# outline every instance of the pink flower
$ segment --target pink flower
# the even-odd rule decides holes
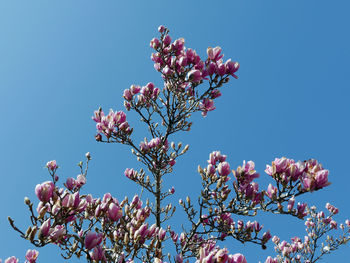
[[[157,38],[153,38],[150,42],[150,47],[154,49],[157,49],[159,45],[160,42],[159,41]]]
[[[19,260],[15,257],[14,256],[7,258],[5,261],[5,263],[18,263]]]
[[[47,181],[41,184],[36,185],[35,189],[35,193],[40,201],[44,202],[44,203],[49,201],[52,196],[53,196],[53,192],[55,187],[52,181]]]
[[[214,101],[210,99],[206,98],[199,104],[199,109],[202,110],[202,115],[205,117],[206,116],[208,111],[212,111],[215,110]]]
[[[247,263],[247,261],[243,255],[239,253],[237,253],[233,255],[232,258],[233,259],[232,263]]]
[[[168,35],[166,35],[163,41],[165,48],[167,45],[168,47],[171,42],[171,37]]]
[[[114,221],[118,221],[122,216],[123,214],[121,209],[120,208],[120,207],[113,203],[111,203],[108,208],[108,214],[110,219]]]
[[[283,158],[275,158],[274,163],[276,167],[276,172],[279,173],[284,172],[286,169],[288,165],[288,159],[285,157],[281,157]]]
[[[313,181],[314,181],[311,175],[305,173],[301,179],[303,185],[303,189],[307,191],[312,191],[314,187],[313,185]]]
[[[86,248],[87,249],[89,250],[95,247],[101,243],[103,239],[103,235],[102,233],[96,234],[98,233],[92,232],[91,231],[86,234],[84,243]]]
[[[164,67],[162,71],[163,74],[165,75],[169,75],[173,74],[173,71],[168,65]]]
[[[225,75],[226,71],[225,65],[222,63],[218,65],[217,66],[217,74],[219,74],[221,76]]]
[[[308,214],[305,212],[307,205],[306,203],[298,203],[297,208],[297,215],[299,218],[303,218]]]
[[[276,197],[277,192],[277,188],[275,187],[271,184],[269,184],[267,190],[267,192],[266,193],[269,198],[272,199],[275,197]]]
[[[151,140],[148,144],[148,147],[151,148],[159,147],[161,143],[161,139],[158,137],[152,139]]]
[[[350,220],[346,219],[348,220],[345,220],[345,224],[348,225],[346,226],[350,228]]]
[[[280,241],[280,238],[276,236],[273,236],[272,241],[274,243],[277,245]]]
[[[141,142],[139,146],[141,151],[144,152],[148,152],[149,151],[149,147],[147,143],[145,142]]]
[[[269,256],[266,260],[265,263],[278,263],[278,261],[275,257],[275,259]]]
[[[162,25],[161,24],[158,28],[158,32],[161,33],[163,33],[165,31],[165,27]]]
[[[265,243],[269,241],[270,238],[271,240],[272,235],[271,237],[270,231],[268,231],[264,233],[262,238],[262,242]]]
[[[56,160],[52,160],[52,161],[47,162],[46,167],[52,171],[55,171],[53,170],[57,169],[58,166],[57,165]]]
[[[336,214],[339,212],[339,209],[329,203],[327,203],[326,206],[325,206],[327,210],[331,213],[335,215]]]
[[[158,234],[158,236],[159,240],[163,241],[166,235],[166,231],[164,229],[160,228]]]
[[[50,236],[50,238],[53,242],[57,241],[63,237],[66,233],[66,230],[64,226],[62,225],[56,225],[55,228],[51,228],[49,232]]]
[[[49,231],[51,226],[50,218],[46,220],[41,226],[39,230],[40,235],[44,237],[48,236],[49,235]]]
[[[98,246],[94,248],[92,252],[89,253],[91,258],[94,262],[104,262],[106,261],[104,249],[100,246]]]
[[[27,261],[25,262],[28,263],[26,262],[31,263],[35,263],[37,258],[39,254],[39,252],[35,250],[27,250],[25,257]]]
[[[217,61],[223,57],[223,55],[221,55],[221,48],[217,46],[217,47],[214,48],[214,49],[210,47],[207,48],[207,54],[209,59],[215,61]]]
[[[173,166],[177,163],[176,162],[174,159],[170,159],[169,161],[169,165],[172,166]]]
[[[230,168],[229,163],[225,162],[221,162],[218,166],[218,171],[219,175],[224,176],[226,176],[230,174]]]
[[[74,178],[70,177],[68,178],[67,179],[65,185],[66,186],[68,190],[73,190],[74,188],[76,183]]]
[[[292,211],[292,210],[294,206],[295,200],[294,196],[293,196],[289,199],[287,207],[288,211]]]
[[[83,186],[85,183],[86,185],[86,176],[82,174],[79,174],[77,177],[76,181],[75,182],[77,187],[79,188]]]
[[[316,190],[324,187],[330,185],[330,183],[328,181],[328,175],[329,171],[324,169],[322,170],[317,172],[315,178],[315,184]]]
[[[190,71],[189,70],[187,77],[189,81],[193,82],[197,83],[195,82],[200,82],[202,79],[202,75],[201,71],[194,69]]]
[[[131,85],[130,90],[133,96],[134,95],[135,95],[139,93],[141,88],[140,87],[140,86],[135,85]]]
[[[128,178],[132,180],[134,180],[136,178],[137,174],[137,172],[132,169],[128,168],[126,168],[125,172],[124,170],[124,175]]]
[[[130,90],[129,89],[125,89],[123,95],[123,96],[127,101],[131,101],[133,97],[133,96]]]
[[[212,91],[210,95],[211,99],[214,99],[220,97],[222,95],[221,92],[217,89],[216,89]]]
[[[226,74],[228,74],[234,76],[236,78],[235,72],[238,71],[239,67],[239,63],[237,62],[232,62],[230,58],[227,62],[226,60],[225,66],[226,70]]]

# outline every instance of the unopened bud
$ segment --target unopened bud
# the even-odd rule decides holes
[[[182,142],[179,142],[178,145],[179,150],[182,146]]]
[[[32,242],[33,242],[38,228],[36,227],[38,226],[34,226],[32,229],[31,233],[29,235],[28,239]]]
[[[30,225],[26,231],[25,235],[26,239],[30,234],[32,230],[31,226]]]
[[[91,157],[90,152],[87,152],[85,155],[88,160],[91,160]]]
[[[124,244],[128,244],[129,242],[129,237],[128,233],[125,233],[124,238]]]
[[[204,172],[200,165],[199,164],[197,169],[198,173],[202,174]]]
[[[39,213],[38,219],[42,219],[46,213],[48,209],[46,206],[42,208]]]
[[[71,249],[71,252],[75,252],[76,251],[78,247],[78,243],[76,242],[75,241]]]
[[[96,136],[95,134],[95,140],[99,142],[102,141],[102,135],[101,134],[97,134]]]
[[[30,205],[31,202],[30,199],[27,197],[24,198],[24,202],[26,205]]]
[[[186,198],[186,202],[189,203],[190,203],[190,197],[188,195]]]
[[[184,148],[184,152],[187,152],[189,149],[189,145],[186,145]]]

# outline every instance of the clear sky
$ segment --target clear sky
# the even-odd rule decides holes
[[[0,259],[16,254],[23,263],[26,249],[33,248],[27,241],[21,239],[8,225],[7,216],[11,215],[19,226],[24,227],[29,224],[28,212],[22,202],[25,195],[35,201],[34,186],[49,179],[44,167],[47,161],[56,159],[61,168],[58,172],[62,179],[77,175],[79,171],[76,165],[89,150],[93,158],[84,192],[102,196],[107,191],[121,199],[126,195],[132,196],[140,191],[122,175],[126,167],[139,167],[128,148],[118,145],[100,144],[94,141],[95,125],[91,118],[92,112],[100,106],[106,109],[123,110],[122,91],[133,83],[143,85],[151,81],[160,87],[162,82],[150,59],[149,40],[157,34],[157,25],[164,24],[169,28],[173,37],[185,37],[187,47],[193,48],[203,57],[208,46],[221,46],[226,57],[240,62],[239,79],[231,81],[223,90],[223,96],[216,100],[217,111],[207,113],[208,117],[204,119],[199,114],[193,117],[194,123],[192,131],[179,137],[183,143],[190,144],[190,150],[185,158],[179,160],[168,184],[176,186],[176,199],[189,195],[195,198],[200,190],[199,176],[196,172],[198,163],[204,165],[211,151],[218,150],[227,155],[232,168],[240,165],[243,160],[254,160],[261,175],[260,183],[266,187],[269,181],[263,170],[276,157],[284,156],[298,160],[317,158],[330,172],[329,180],[333,183],[327,189],[308,195],[307,200],[321,208],[329,201],[339,208],[341,222],[350,216],[349,193],[350,177],[349,173],[350,123],[350,68],[349,1],[296,0],[292,1],[182,1],[89,1],[83,0],[67,1],[11,1],[0,1],[0,111],[3,118],[0,131]],[[287,239],[303,232],[304,222],[282,216],[268,216],[260,218],[266,229]],[[267,255],[274,255],[271,242],[267,250],[231,241],[226,244],[232,253],[242,252],[250,262],[264,261]],[[40,250],[40,262],[63,262],[55,245]],[[327,258],[322,262],[345,262],[350,255],[350,247],[346,246]],[[140,128],[136,115],[129,114],[128,118],[134,127]]]

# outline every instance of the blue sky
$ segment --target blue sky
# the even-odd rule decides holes
[[[276,157],[286,156],[298,160],[317,158],[330,172],[331,186],[305,198],[322,209],[327,201],[339,207],[341,222],[350,216],[349,187],[350,109],[350,71],[349,2],[345,0],[333,2],[316,0],[302,1],[191,1],[24,1],[13,0],[0,2],[0,110],[3,120],[0,131],[0,201],[0,258],[16,255],[23,261],[26,249],[33,247],[9,228],[6,217],[11,215],[22,228],[30,223],[22,199],[27,196],[34,200],[34,186],[48,179],[44,166],[48,160],[56,159],[61,168],[59,174],[63,179],[79,174],[77,164],[89,150],[93,158],[85,191],[98,195],[109,192],[121,199],[126,195],[130,196],[140,191],[122,175],[125,167],[139,167],[127,148],[119,145],[98,144],[94,141],[95,125],[91,119],[92,112],[100,106],[119,110],[123,108],[122,91],[133,83],[143,85],[151,81],[161,88],[162,82],[150,59],[149,40],[157,34],[157,25],[164,24],[169,28],[173,37],[185,37],[187,47],[193,48],[203,57],[208,46],[221,46],[226,57],[240,62],[239,79],[229,82],[216,104],[217,109],[204,119],[199,115],[193,116],[194,124],[191,132],[182,134],[176,138],[191,146],[188,154],[178,162],[167,184],[176,188],[176,198],[198,195],[200,183],[196,168],[198,164],[204,165],[211,151],[218,150],[227,155],[232,168],[240,165],[243,160],[254,160],[261,175],[261,184],[267,186],[269,180],[262,170]],[[303,231],[303,222],[286,217],[262,216],[261,222],[275,234],[287,239]],[[268,254],[274,255],[271,243],[267,251],[248,245],[243,246],[235,242],[227,242],[227,246],[232,253],[241,252],[247,256],[248,262],[264,261]],[[40,262],[62,262],[55,246],[40,249]],[[349,246],[325,258],[324,262],[344,262],[350,253]],[[141,129],[136,115],[129,114],[128,118],[134,127]]]

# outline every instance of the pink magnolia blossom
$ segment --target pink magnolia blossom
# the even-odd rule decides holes
[[[339,210],[339,209],[329,203],[326,203],[326,206],[325,206],[327,210],[331,213],[335,215],[336,214],[338,214]]]
[[[221,53],[221,48],[217,46],[218,47],[213,48],[209,47],[207,49],[207,54],[209,59],[215,61],[217,61],[223,57],[223,55]]]
[[[64,226],[62,225],[57,225],[53,228],[51,228],[49,232],[50,238],[53,242],[55,242],[59,240],[66,234],[66,230]]]
[[[289,199],[287,207],[288,211],[292,211],[292,210],[294,206],[295,200],[294,195],[293,197]]]
[[[109,218],[113,221],[117,221],[121,218],[123,214],[121,209],[120,208],[120,207],[113,203],[111,203],[108,208],[108,212]]]
[[[168,35],[167,34],[163,41],[164,45],[165,46],[169,46],[171,42],[171,37]]]
[[[101,243],[103,239],[103,234],[101,233],[96,233],[91,231],[86,234],[84,244],[86,249],[90,250],[91,249],[95,247]]]
[[[275,258],[273,258],[269,256],[265,261],[265,263],[278,263],[278,260]]]
[[[270,199],[274,199],[276,196],[277,192],[277,188],[275,187],[271,184],[269,184],[267,190],[266,195],[267,193],[267,195]]]
[[[189,81],[194,82],[196,83],[201,81],[202,79],[202,73],[198,70],[194,69],[194,70],[189,71],[187,76]]]
[[[226,176],[230,174],[230,167],[229,163],[225,162],[221,162],[218,166],[218,171],[219,175],[224,176]]]
[[[49,170],[53,171],[57,169],[58,166],[57,165],[56,160],[52,160],[52,161],[47,162],[46,166]]]
[[[35,250],[27,250],[25,257],[27,261],[25,262],[28,263],[35,263],[37,258],[39,254],[39,252]]]
[[[210,99],[206,98],[201,101],[199,105],[199,109],[202,110],[202,115],[205,117],[206,116],[208,111],[212,111],[215,110],[214,101]]]
[[[162,25],[161,24],[158,28],[158,30],[161,34],[162,33],[165,31],[165,27]]]
[[[236,254],[235,254],[231,257],[232,259],[232,261],[229,260],[228,263],[247,263],[247,260],[246,259],[242,254],[238,253]]]
[[[132,100],[133,96],[130,90],[129,89],[125,89],[123,95],[124,98],[128,101]]]
[[[315,178],[315,187],[316,189],[320,189],[326,186],[330,185],[330,183],[328,181],[328,175],[329,171],[324,169],[317,172]]]
[[[97,246],[95,247],[94,247],[93,251],[89,253],[89,254],[91,258],[94,262],[106,262],[106,259],[104,250],[101,246]]]
[[[49,231],[51,226],[51,220],[50,218],[46,220],[42,225],[39,230],[40,235],[44,237],[48,236],[49,235]]]
[[[45,182],[41,184],[38,184],[35,188],[35,193],[40,201],[44,202],[44,203],[49,201],[52,196],[53,196],[53,192],[55,187],[53,183],[54,182],[48,181]]]
[[[5,263],[18,263],[19,260],[15,257],[14,256],[7,258],[5,261]]]

